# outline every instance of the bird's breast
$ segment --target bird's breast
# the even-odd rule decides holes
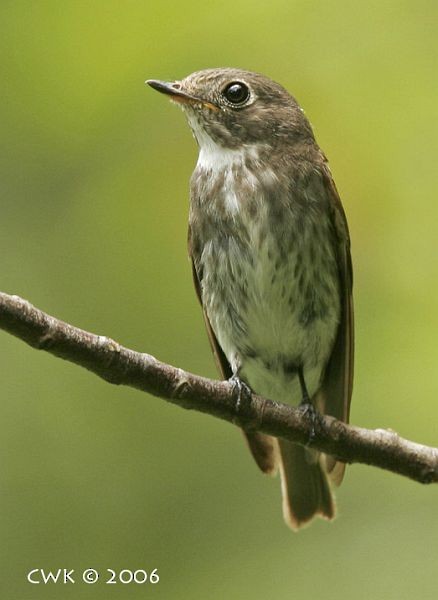
[[[271,378],[270,387],[281,378],[293,377],[300,366],[308,370],[309,387],[316,387],[334,341],[340,310],[338,278],[328,218],[316,220],[316,216],[306,212],[291,199],[270,170],[255,172],[241,165],[214,170],[200,169],[192,179],[192,198],[190,216],[193,258],[200,281],[203,306],[219,342],[233,368],[240,368],[257,392],[267,394],[269,390],[260,388]]]

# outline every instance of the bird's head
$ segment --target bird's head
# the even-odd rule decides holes
[[[300,141],[314,140],[310,125],[295,99],[279,84],[260,74],[233,68],[216,68],[195,72],[180,81],[169,82],[154,80],[146,81],[150,86],[160,92],[166,94],[183,108],[195,137],[200,147],[213,143],[229,149],[238,149],[243,145],[262,144],[269,147],[282,143],[291,144]]]

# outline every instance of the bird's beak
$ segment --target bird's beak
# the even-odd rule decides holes
[[[146,81],[147,84],[159,92],[170,96],[173,101],[183,104],[195,105],[197,104],[212,110],[219,110],[218,106],[210,102],[196,96],[191,95],[183,90],[179,82],[168,82],[150,79]]]

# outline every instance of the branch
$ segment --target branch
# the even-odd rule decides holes
[[[193,409],[233,423],[247,430],[258,431],[305,445],[311,437],[312,423],[300,409],[263,398],[254,394],[245,402],[238,402],[235,388],[230,382],[208,380],[161,362],[148,354],[136,352],[120,345],[111,339],[82,330],[42,312],[23,299],[0,292],[0,328],[21,339],[36,349],[40,349],[86,368],[110,383],[129,386],[161,398],[186,409]],[[320,423],[316,423],[312,446],[347,463],[362,463],[382,468],[405,476],[422,483],[438,482],[438,449],[422,445],[406,440],[389,430],[369,430],[345,424],[329,416],[322,416]]]

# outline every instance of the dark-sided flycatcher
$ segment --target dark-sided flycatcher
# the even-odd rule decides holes
[[[202,305],[211,343],[223,376],[238,378],[255,392],[272,400],[301,405],[309,412],[314,408],[344,421],[348,421],[353,375],[353,331],[352,276],[349,235],[345,215],[325,157],[316,142],[310,124],[294,98],[280,85],[259,74],[231,68],[218,68],[196,72],[177,82],[147,81],[153,88],[168,95],[183,108],[199,148],[199,158],[191,180],[191,200],[189,222],[189,248],[196,290]],[[340,484],[345,467],[333,458],[296,444],[257,433],[246,433],[250,449],[259,467],[268,474],[280,469],[285,521],[296,530],[317,515],[330,520],[336,511],[328,479]]]

